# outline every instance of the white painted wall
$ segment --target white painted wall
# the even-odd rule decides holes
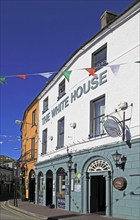
[[[111,144],[122,140],[122,137],[112,138],[106,135],[104,138],[88,139],[89,130],[90,114],[89,107],[90,109],[90,101],[104,94],[106,97],[105,113],[107,115],[113,112],[117,108],[118,110],[118,104],[122,101],[126,101],[129,105],[133,102],[133,108],[129,107],[126,111],[126,118],[131,118],[131,120],[126,122],[131,131],[132,139],[140,137],[140,111],[139,107],[140,81],[140,64],[134,62],[140,60],[140,54],[139,56],[140,47],[139,24],[140,26],[139,17],[139,13],[138,13],[122,24],[123,25],[116,26],[115,30],[113,26],[117,25],[118,21],[110,26],[111,28],[102,32],[90,42],[90,47],[84,53],[77,57],[73,63],[68,62],[69,66],[69,70],[73,70],[69,82],[66,81],[66,95],[62,97],[59,101],[57,101],[58,93],[58,84],[65,78],[62,74],[60,78],[46,94],[39,100],[39,149],[38,162],[45,160],[60,154],[65,154],[68,146],[71,152],[89,148],[95,148],[107,144]],[[82,69],[91,67],[91,54],[99,48],[107,42],[107,62],[110,64],[121,64],[117,74],[114,74],[108,65],[97,72],[98,76],[103,72],[107,70],[107,82],[93,90],[83,95],[78,99],[72,103],[70,101],[71,93],[80,86],[92,79],[89,75],[87,71]],[[65,116],[65,134],[64,143],[65,147],[59,150],[56,150],[57,142],[57,126],[58,120]],[[69,106],[56,115],[53,119],[51,116],[49,121],[42,126],[42,118],[50,112],[55,107],[67,97],[69,97]],[[47,155],[41,155],[42,149],[42,131],[46,128],[48,128],[48,136],[54,136],[52,141],[48,139]],[[49,98],[49,109],[46,113],[42,114],[43,108],[43,100],[48,96]],[[69,124],[75,121],[77,125],[76,129],[72,129]],[[122,118],[122,112],[114,114],[120,121]],[[128,16],[123,17],[128,17],[132,14],[128,12]],[[119,21],[123,21],[120,18]],[[130,10],[134,13],[134,11]],[[86,48],[85,44],[84,48]]]

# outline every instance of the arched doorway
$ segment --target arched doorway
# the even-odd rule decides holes
[[[29,201],[31,202],[35,202],[35,174],[34,170],[31,170],[29,174]]]
[[[99,159],[92,161],[89,165],[87,169],[87,186],[88,190],[87,191],[87,199],[88,203],[87,208],[88,212],[92,213],[101,214],[105,215],[103,214],[111,215],[111,172],[111,168],[107,161],[106,161],[103,159]]]
[[[46,205],[51,205],[53,201],[52,196],[53,198],[53,174],[51,170],[48,170],[46,174]]]

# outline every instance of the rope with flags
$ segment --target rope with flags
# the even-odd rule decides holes
[[[29,74],[23,73],[25,74],[10,75],[4,76],[0,76],[0,84],[7,84],[6,79],[6,78],[17,77],[25,80],[28,76],[41,76],[46,78],[49,79],[53,74],[58,72],[59,71],[55,71],[51,72],[47,72],[39,73]],[[116,74],[118,71],[120,66],[125,64],[127,63],[123,63],[119,64],[107,64],[106,67],[110,67],[113,73]],[[92,76],[96,76],[95,72],[97,68],[98,67],[92,67],[90,68],[75,69],[78,70],[85,70],[89,73],[88,74]],[[62,76],[63,74],[69,83],[70,77],[70,76],[73,70],[66,70],[62,72]],[[139,63],[140,65],[140,61],[136,61],[133,63]],[[104,67],[103,65],[102,67]]]

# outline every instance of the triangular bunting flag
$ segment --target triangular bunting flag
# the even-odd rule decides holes
[[[2,84],[6,84],[5,77],[0,77],[0,83]]]
[[[96,76],[95,72],[96,68],[95,67],[93,68],[86,68],[86,72],[87,71],[91,74],[89,75]]]
[[[69,83],[70,76],[72,71],[67,70],[63,72],[62,73],[68,81]]]
[[[135,63],[140,63],[140,61],[135,61]]]
[[[120,64],[115,64],[117,65],[107,65],[111,68],[111,72],[112,71],[114,75],[117,75],[118,72],[120,67]]]
[[[39,73],[35,75],[40,75],[46,78],[48,78],[55,72],[49,72],[45,73]]]
[[[21,75],[18,75],[16,76],[22,79],[26,79],[26,74],[19,74]]]

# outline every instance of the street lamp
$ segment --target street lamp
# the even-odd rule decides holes
[[[16,206],[18,206],[17,197],[17,183],[18,173],[18,169],[17,162],[14,162],[14,206],[18,207]]]
[[[72,156],[69,152],[68,154],[68,158],[69,158],[67,162],[66,162],[69,172],[69,211],[71,211],[71,173],[73,170],[76,174],[77,170],[77,165],[75,162],[74,167],[73,169],[72,167],[73,163],[72,158]]]
[[[26,124],[38,126],[37,125],[36,123],[34,124],[26,122],[19,120],[15,120],[15,124]]]

